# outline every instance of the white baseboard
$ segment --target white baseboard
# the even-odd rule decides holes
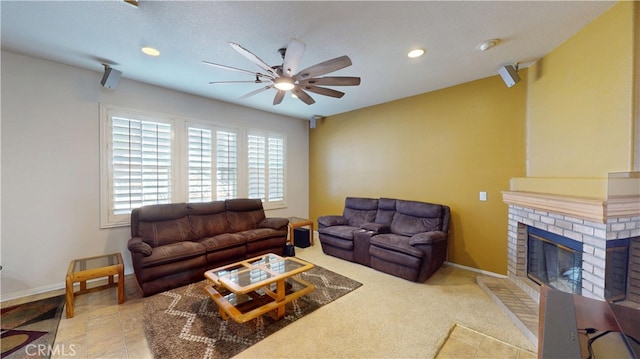
[[[53,284],[29,289],[23,291],[15,292],[5,295],[0,295],[0,302],[4,302],[12,300],[19,299],[25,297],[37,295],[49,292],[60,290],[66,290],[66,284],[67,283],[63,282]],[[99,278],[97,279],[89,280],[88,283],[92,283],[98,281],[106,281],[106,278]],[[128,273],[125,272],[125,277],[134,272]],[[79,283],[74,283],[74,286],[79,286]]]
[[[462,265],[446,261],[445,260],[445,264],[448,265],[459,268],[486,275],[494,277],[503,278],[509,278],[505,275],[504,275],[479,269]]]

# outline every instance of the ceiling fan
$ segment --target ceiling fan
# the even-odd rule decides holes
[[[237,43],[229,42],[230,46],[259,67],[265,72],[255,72],[225,65],[202,61],[205,64],[228,70],[251,74],[255,76],[255,80],[247,81],[226,81],[210,82],[210,84],[261,83],[268,84],[239,98],[241,99],[249,97],[273,88],[277,90],[274,98],[273,105],[277,105],[282,102],[287,91],[291,91],[292,94],[308,105],[316,102],[306,91],[332,97],[341,98],[345,93],[321,86],[356,86],[360,84],[360,78],[339,76],[318,77],[347,67],[352,65],[351,59],[346,55],[322,62],[297,72],[305,50],[305,44],[293,37],[287,47],[278,50],[283,59],[283,64],[270,66],[254,54]]]

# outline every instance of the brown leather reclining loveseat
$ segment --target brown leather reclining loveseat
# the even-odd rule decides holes
[[[450,210],[448,206],[423,202],[384,198],[376,199],[368,198],[346,197],[343,215],[322,216],[318,218],[319,237],[324,253],[350,261],[362,264],[387,273],[415,282],[425,282],[446,260],[450,215]]]
[[[131,212],[131,238],[128,244],[136,277],[145,297],[147,296],[204,279],[203,275],[206,270],[267,253],[282,254],[287,238],[288,218],[266,218],[260,199],[232,199],[231,200],[202,203],[179,203],[143,206]]]

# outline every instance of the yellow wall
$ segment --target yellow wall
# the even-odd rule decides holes
[[[514,180],[515,189],[581,196],[606,198],[606,180],[608,172],[623,172],[633,170],[633,93],[634,39],[633,2],[620,2],[528,69],[529,79],[528,84],[527,115],[528,159],[527,178]]]
[[[606,198],[606,181],[608,172],[625,172],[633,169],[633,126],[634,30],[633,13],[637,3],[620,2],[530,68],[520,72],[524,81],[510,89],[496,76],[417,96],[332,117],[319,122],[317,128],[310,132],[310,216],[314,219],[321,215],[341,213],[345,196],[392,197],[442,203],[451,206],[453,222],[450,239],[448,261],[506,275],[507,207],[502,201],[500,191],[511,189],[581,196]],[[488,202],[478,202],[478,191],[488,191]]]
[[[526,75],[522,83],[510,89],[506,87],[498,75],[489,78],[332,117],[322,120],[310,134],[310,216],[314,219],[321,215],[342,213],[345,196],[388,197],[447,204],[452,208],[452,223],[449,251],[449,261],[498,273],[506,273],[507,206],[502,202],[500,192],[509,189],[509,179],[525,174],[525,123]],[[479,202],[479,191],[488,192],[488,201]]]

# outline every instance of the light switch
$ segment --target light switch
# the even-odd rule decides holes
[[[479,200],[482,201],[486,201],[487,199],[487,192],[482,191],[480,192],[479,193]]]

